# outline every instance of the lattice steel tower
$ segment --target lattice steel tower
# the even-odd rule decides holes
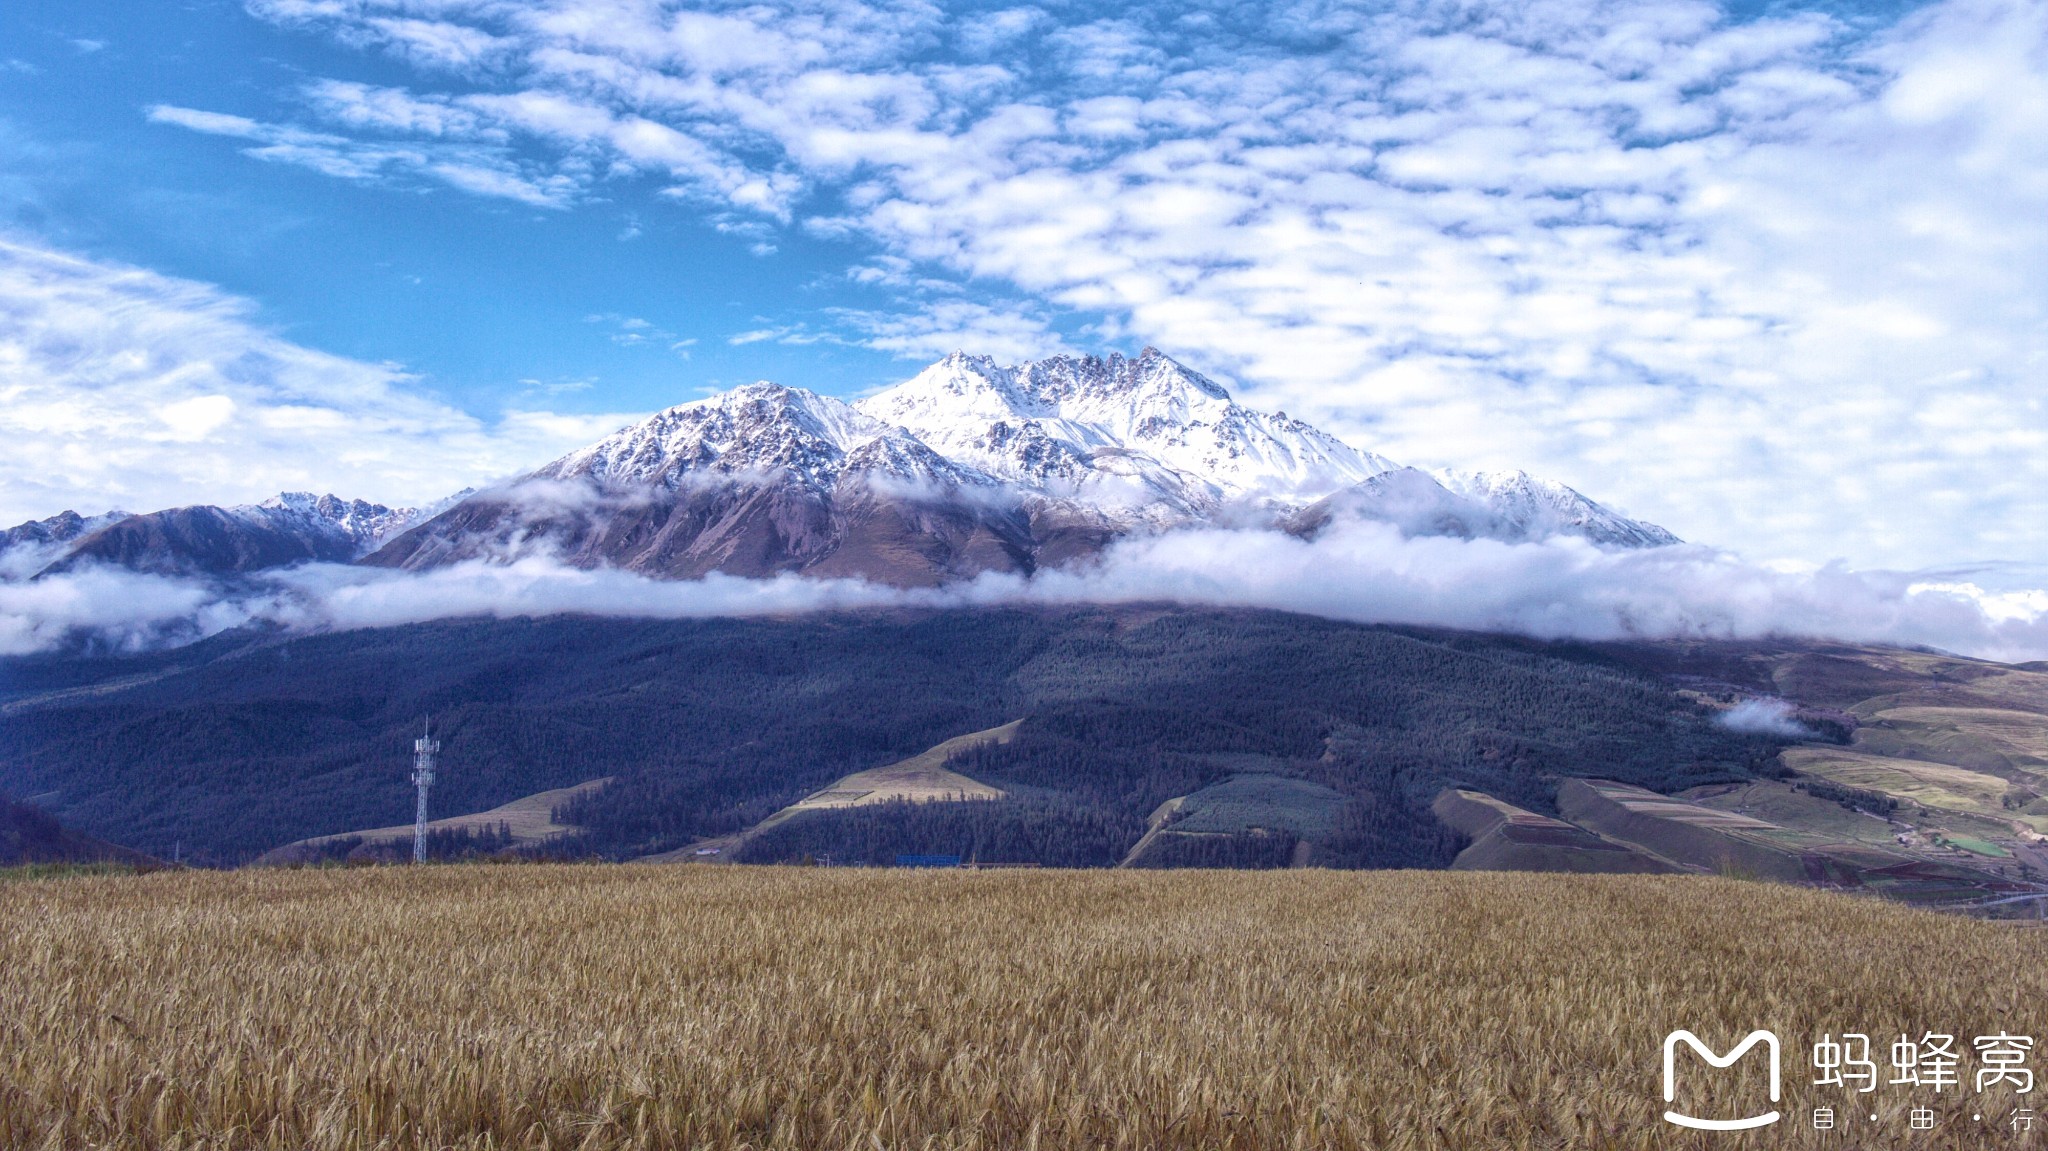
[[[415,762],[412,780],[417,789],[417,802],[413,856],[415,864],[425,862],[428,815],[428,793],[435,780],[436,757],[441,745],[439,741],[432,738],[429,718],[421,738],[415,741]]]

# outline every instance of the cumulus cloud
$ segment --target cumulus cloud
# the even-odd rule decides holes
[[[307,109],[327,122],[305,142],[229,117],[201,129],[262,142],[256,152],[352,177],[366,159],[325,136],[435,158],[519,141],[552,154],[550,196],[639,172],[747,220],[862,238],[881,250],[855,273],[903,295],[903,317],[820,316],[876,347],[925,356],[943,331],[983,336],[1016,351],[1053,349],[1058,337],[1027,317],[1049,311],[1099,316],[1103,338],[1156,344],[1237,383],[1252,401],[1314,418],[1370,448],[1418,465],[1527,467],[1633,509],[1686,535],[1773,554],[1901,566],[2037,551],[2048,538],[2048,324],[2048,1],[1939,0],[1888,23],[1775,6],[1753,19],[1698,0],[1266,5],[1193,20],[1182,5],[957,13],[912,0],[782,0],[710,12],[666,1],[554,0],[518,5],[420,0],[249,0],[256,14],[414,63],[420,90],[314,87]],[[981,324],[935,278],[1031,304]]]
[[[1336,527],[1310,542],[1270,530],[1186,530],[1123,541],[1091,565],[1024,577],[995,573],[941,588],[901,590],[850,580],[708,578],[665,582],[617,570],[571,568],[532,547],[420,573],[314,564],[229,585],[97,569],[0,586],[0,655],[89,643],[130,649],[186,641],[249,623],[320,632],[466,616],[509,617],[577,613],[607,617],[682,618],[783,614],[879,607],[964,608],[1018,604],[1171,603],[1272,608],[1352,621],[1451,627],[1561,639],[1822,637],[1855,642],[1925,645],[2005,661],[2048,657],[2048,599],[2025,611],[1955,584],[1934,584],[1899,573],[1828,568],[1799,574],[1764,568],[1698,545],[1611,552],[1568,537],[1533,543],[1404,537],[1386,524],[1360,523]],[[1773,722],[1759,706],[1728,722]]]
[[[363,363],[293,344],[258,325],[251,304],[207,286],[0,238],[0,440],[0,523],[9,524],[71,508],[90,514],[115,506],[144,511],[181,504],[254,502],[283,490],[319,490],[394,504],[412,504],[526,468],[627,423],[627,418],[513,410],[488,423],[420,393],[416,381],[394,366]]]

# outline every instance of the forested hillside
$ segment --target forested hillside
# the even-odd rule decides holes
[[[844,774],[911,756],[949,737],[1024,718],[1016,740],[955,756],[955,769],[1010,791],[1010,800],[909,810],[870,807],[791,827],[752,850],[774,856],[837,849],[885,858],[898,851],[985,845],[991,858],[1079,865],[1116,862],[1160,803],[1248,770],[1297,775],[1341,792],[1348,802],[1320,860],[1355,865],[1440,865],[1457,846],[1426,810],[1437,789],[1453,781],[1547,812],[1561,776],[1598,774],[1665,791],[1768,769],[1778,745],[1718,729],[1654,678],[1586,652],[1509,639],[1362,626],[1273,612],[1139,608],[849,614],[778,620],[628,621],[575,618],[449,622],[297,638],[241,634],[150,656],[0,660],[0,788],[32,797],[80,830],[156,852],[182,840],[185,857],[230,864],[302,837],[402,821],[410,812],[407,753],[421,717],[430,712],[445,746],[435,814],[480,811],[530,793],[612,775],[619,780],[563,813],[587,829],[582,849],[621,858],[740,830]]]
[[[64,827],[54,818],[34,805],[20,803],[0,794],[0,867],[42,863],[86,864],[107,863],[136,867],[161,865],[158,861],[120,846],[79,834]]]

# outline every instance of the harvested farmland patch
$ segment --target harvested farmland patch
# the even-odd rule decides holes
[[[1308,780],[1262,772],[1235,775],[1193,793],[1168,800],[1154,812],[1147,831],[1124,858],[1123,866],[1165,867],[1225,864],[1240,866],[1305,866],[1313,860],[1314,842],[1337,833],[1349,801],[1342,793]]]
[[[1927,759],[2002,776],[2048,771],[2048,715],[1996,708],[1911,706],[1888,708],[1871,714],[1857,733],[1856,748],[1873,754]]]
[[[850,774],[780,810],[740,834],[705,840],[677,850],[646,856],[644,862],[729,861],[745,847],[763,835],[798,818],[853,808],[899,803],[994,801],[1004,798],[1005,792],[945,767],[954,755],[980,746],[1010,742],[1022,720],[950,738],[909,759]]]
[[[1581,827],[1519,808],[1477,791],[1450,788],[1439,796],[1432,810],[1439,818],[1473,840],[1451,865],[1456,870],[1513,870],[1600,873],[1668,873],[1682,869],[1639,848],[1608,840]]]
[[[556,821],[555,810],[611,782],[605,777],[570,787],[539,792],[483,812],[430,820],[428,832],[489,832],[502,829],[515,847],[535,847],[579,832],[578,827]],[[320,859],[336,848],[361,848],[373,850],[411,842],[416,831],[413,824],[404,824],[308,838],[273,850],[255,861],[260,865],[292,864]]]
[[[2012,785],[1998,776],[1927,760],[1889,757],[1847,748],[1817,746],[1790,748],[1782,756],[1787,766],[1799,772],[1819,776],[1845,785],[1883,792],[1918,805],[1997,819],[2003,822],[2023,822],[2037,831],[2048,830],[2048,817],[2005,809],[2002,800]]]
[[[1844,842],[1802,830],[1794,830],[1746,815],[1606,781],[1570,780],[1560,790],[1560,808],[1574,820],[1608,838],[1631,844],[1694,870],[1760,879],[1868,890],[1894,899],[1933,904],[1953,904],[1973,899],[2014,895],[2035,890],[2031,884],[2008,876],[1915,856],[1862,842]]]
[[[946,768],[945,763],[955,754],[986,743],[1007,744],[1023,721],[1016,721],[994,728],[951,738],[910,759],[845,776],[833,784],[774,814],[760,825],[761,830],[805,812],[902,801],[913,802],[991,800],[1003,798],[1004,792]]]

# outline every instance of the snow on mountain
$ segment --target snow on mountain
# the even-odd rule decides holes
[[[1470,472],[1440,470],[1432,474],[1447,489],[1488,508],[1502,522],[1502,534],[1509,538],[1531,539],[1560,534],[1579,535],[1606,546],[1655,547],[1681,543],[1677,536],[1658,525],[1631,519],[1565,485],[1533,477],[1522,471]]]
[[[23,579],[36,573],[61,556],[73,541],[127,517],[127,512],[113,511],[89,517],[67,510],[46,519],[26,522],[0,532],[0,581]]]
[[[1407,536],[1452,536],[1462,538],[1493,537],[1502,534],[1502,520],[1486,505],[1453,492],[1428,473],[1416,468],[1405,467],[1391,470],[1335,492],[1281,519],[1280,526],[1290,533],[1311,538],[1334,522],[1349,519],[1365,519],[1391,524]]]
[[[1027,572],[1092,556],[1121,536],[1213,522],[1267,522],[1308,535],[1339,515],[1388,520],[1406,532],[1524,539],[1568,531],[1626,547],[1671,541],[1670,533],[1624,519],[1566,487],[1519,475],[1430,475],[1358,449],[1298,419],[1240,406],[1222,387],[1149,347],[1136,358],[1061,356],[1009,365],[956,352],[896,386],[853,403],[766,381],[670,408],[538,469],[522,481],[486,491],[392,538],[364,562],[414,569],[543,549],[572,564],[617,566],[659,575],[812,573],[925,584],[991,570]]]
[[[930,584],[988,569],[1031,570],[1038,543],[1012,489],[992,475],[938,453],[906,429],[877,420],[836,399],[764,382],[668,409],[540,468],[521,481],[480,493],[415,530],[401,534],[365,560],[376,565],[416,569],[543,549],[567,562],[588,566],[606,564],[657,575],[687,578],[713,571],[752,576],[801,571],[819,575],[858,575],[900,584]]]
[[[1137,357],[1059,356],[1009,365],[956,352],[896,386],[853,403],[765,381],[664,410],[511,483],[415,510],[309,493],[285,493],[256,505],[180,508],[98,523],[64,516],[0,535],[37,551],[25,574],[96,562],[174,574],[235,574],[312,560],[417,568],[543,549],[567,562],[665,575],[812,573],[924,585],[995,569],[1023,573],[1087,558],[1122,536],[1208,523],[1266,523],[1309,536],[1340,517],[1390,521],[1404,532],[1522,540],[1574,533],[1606,546],[1647,547],[1677,542],[1661,528],[1631,520],[1565,486],[1519,473],[1422,472],[1354,447],[1300,420],[1239,405],[1221,386],[1149,347]]]
[[[323,534],[347,539],[359,554],[372,549],[380,541],[404,529],[422,516],[419,508],[392,508],[358,499],[345,500],[331,494],[317,495],[305,492],[287,492],[253,505],[241,505],[224,509],[229,514],[276,529]]]
[[[310,561],[351,563],[421,517],[415,508],[392,508],[363,501],[300,492],[284,493],[258,504],[227,507],[200,505],[120,517],[80,535],[52,554],[36,569],[39,574],[72,570],[88,564],[101,563],[164,575],[219,575],[245,573]]]
[[[1232,500],[1257,499],[1294,505],[1393,468],[1393,462],[1351,446],[1283,413],[1270,415],[1237,405],[1224,389],[1151,347],[1135,359],[1061,356],[1004,367],[985,357],[954,353],[911,379],[854,405],[864,414],[907,429],[934,450],[1018,485],[1050,495],[1141,510],[1161,503],[1179,518],[1197,518]]]
[[[905,463],[910,470],[931,469],[933,463],[912,450],[916,438],[841,401],[802,389],[760,382],[706,399],[673,407],[538,469],[533,476],[546,479],[589,478],[609,487],[655,482],[674,490],[691,476],[758,477],[782,476],[816,488],[831,488],[856,452],[880,441],[890,441],[882,453]]]
[[[1391,524],[1410,536],[1447,536],[1521,541],[1573,534],[1604,546],[1649,547],[1678,543],[1678,538],[1660,527],[1623,516],[1564,485],[1531,477],[1522,472],[1468,473],[1398,468],[1339,491],[1281,519],[1282,529],[1311,538],[1333,522],[1344,519],[1368,519]]]

